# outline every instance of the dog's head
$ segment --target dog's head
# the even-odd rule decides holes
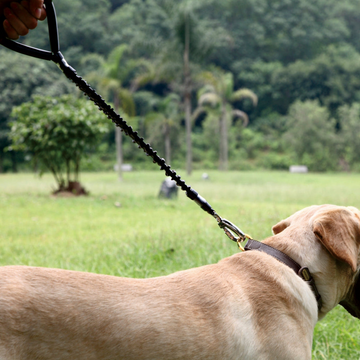
[[[345,298],[339,303],[352,315],[360,319],[360,211],[353,207],[343,207],[331,205],[323,205],[321,206],[313,206],[302,210],[296,213],[292,216],[280,222],[273,227],[273,232],[275,235],[281,232],[291,225],[295,225],[304,221],[308,224],[318,240],[322,243],[332,256],[342,263],[349,267],[349,272],[352,280]]]

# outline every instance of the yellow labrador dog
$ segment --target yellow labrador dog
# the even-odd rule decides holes
[[[136,360],[204,359],[229,360],[311,360],[312,334],[316,323],[340,302],[352,315],[360,318],[360,213],[356,208],[323,205],[310,207],[296,213],[273,227],[274,236],[262,241],[274,254],[262,248],[234,255],[215,264],[179,272],[168,276],[149,279],[132,279],[53,269],[18,266],[0,267],[0,360],[7,360]],[[277,259],[280,250],[291,261],[310,270],[305,275],[315,280],[301,278],[281,257]]]

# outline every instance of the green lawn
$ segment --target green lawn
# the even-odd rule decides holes
[[[216,221],[181,193],[176,201],[166,201],[157,199],[158,190],[164,177],[161,171],[125,173],[123,183],[118,182],[114,173],[82,173],[82,182],[90,192],[90,196],[78,198],[55,198],[49,195],[55,184],[49,174],[40,179],[32,174],[0,175],[0,265],[17,264],[63,268],[123,276],[142,277],[164,275],[178,270],[215,262],[238,251],[236,244],[230,241],[217,226]],[[209,171],[210,181],[202,181],[200,172],[195,172],[191,177],[183,176],[187,183],[204,196],[219,215],[228,219],[258,240],[271,235],[271,226],[296,211],[309,205],[327,203],[360,207],[360,175],[348,174],[291,174],[284,172],[236,172],[222,173]],[[342,308],[338,307],[316,326],[312,359],[360,360],[360,322],[348,315]],[[114,206],[118,202],[120,207]]]

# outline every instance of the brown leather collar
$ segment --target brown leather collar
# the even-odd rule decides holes
[[[247,243],[244,247],[245,251],[250,250],[256,250],[264,252],[270,255],[286,265],[293,269],[297,275],[301,277],[305,282],[307,282],[315,296],[318,306],[318,311],[320,312],[322,305],[322,299],[315,284],[314,280],[308,268],[306,267],[302,267],[290,257],[284,253],[270,246],[255,240],[249,239]]]

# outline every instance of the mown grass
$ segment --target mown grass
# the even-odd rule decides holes
[[[148,277],[168,274],[175,271],[215,262],[238,251],[236,245],[230,241],[217,226],[216,221],[180,192],[176,201],[158,200],[157,195],[163,176],[160,171],[126,173],[124,181],[119,184],[114,173],[92,173],[82,174],[82,181],[90,192],[90,196],[78,198],[54,198],[49,195],[55,185],[49,174],[40,179],[32,174],[0,175],[0,265],[18,264],[53,267],[132,277]],[[230,220],[255,238],[262,239],[270,235],[272,225],[296,211],[309,205],[327,203],[360,207],[360,174],[314,174],[298,175],[281,172],[236,172],[222,173],[209,171],[210,181],[202,181],[200,171],[186,178],[186,182],[207,199],[218,214]],[[341,307],[337,307],[316,326],[313,349],[313,359],[360,360],[360,322],[349,315]],[[120,203],[120,208],[114,205]]]

